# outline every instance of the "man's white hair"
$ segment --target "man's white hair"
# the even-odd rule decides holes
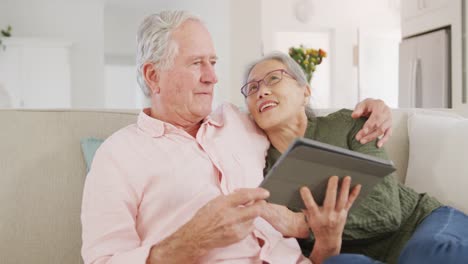
[[[161,69],[169,69],[173,66],[174,59],[178,52],[178,45],[172,38],[172,33],[182,24],[188,20],[202,21],[198,17],[185,11],[163,11],[159,13],[150,15],[143,20],[138,29],[137,36],[137,51],[136,55],[137,77],[137,81],[144,94],[148,97],[151,97],[151,92],[146,83],[143,73],[143,65],[147,62],[154,63],[155,67]]]

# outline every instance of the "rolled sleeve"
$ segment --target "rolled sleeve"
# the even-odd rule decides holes
[[[143,246],[126,252],[120,253],[118,253],[112,256],[107,256],[101,257],[93,261],[89,262],[85,261],[85,263],[102,264],[106,263],[107,264],[117,264],[140,263],[146,263],[151,247],[149,246]]]

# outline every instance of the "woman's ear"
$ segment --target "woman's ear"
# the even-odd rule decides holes
[[[310,97],[311,95],[311,89],[309,85],[307,85],[305,86],[304,95],[306,97]]]
[[[307,105],[308,105],[310,100],[311,94],[311,89],[309,85],[306,85],[304,91],[304,104]]]
[[[159,81],[159,72],[155,67],[153,63],[148,62],[143,65],[143,75],[146,83],[152,95],[160,92]]]

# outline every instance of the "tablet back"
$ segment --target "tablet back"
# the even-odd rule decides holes
[[[277,161],[268,173],[260,186],[270,191],[269,202],[277,204],[285,205],[292,209],[301,209],[305,208],[299,192],[300,187],[304,186],[308,186],[311,191],[314,198],[318,205],[322,205],[325,197],[327,183],[330,176],[339,176],[341,180],[344,176],[352,176],[352,186],[358,184],[362,185],[361,193],[355,203],[356,204],[370,193],[375,185],[386,176],[395,171],[393,162],[376,158],[371,156],[330,145],[308,139],[301,138],[294,141],[288,149]]]

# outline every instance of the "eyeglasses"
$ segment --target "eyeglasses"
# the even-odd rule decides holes
[[[251,95],[255,93],[259,90],[260,86],[260,82],[264,82],[265,86],[270,87],[278,83],[283,79],[283,75],[285,74],[290,77],[290,78],[295,79],[294,77],[285,70],[283,69],[278,69],[270,72],[265,75],[265,77],[257,81],[251,81],[244,85],[241,89],[241,93],[246,97]]]

